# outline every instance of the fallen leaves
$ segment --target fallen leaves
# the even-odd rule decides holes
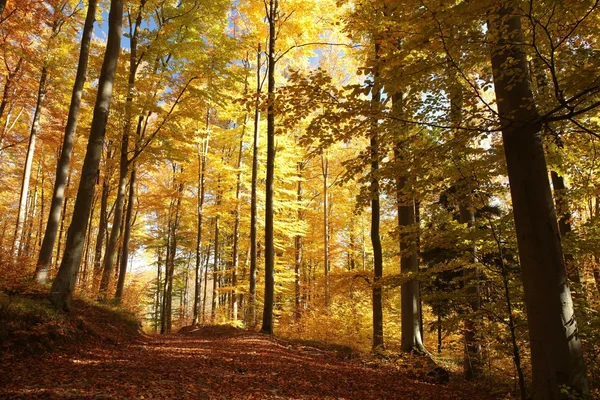
[[[195,329],[184,334],[144,338],[119,345],[93,344],[36,357],[14,359],[2,367],[0,379],[0,397],[11,399],[69,398],[86,399],[407,399],[489,399],[471,387],[456,387],[452,385],[434,385],[413,380],[390,365],[380,365],[376,369],[358,359],[342,361],[333,352],[317,351],[309,346],[291,344],[268,336],[229,327],[208,326]]]

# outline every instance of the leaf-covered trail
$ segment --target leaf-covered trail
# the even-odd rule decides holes
[[[28,399],[49,398],[99,399],[360,399],[484,399],[490,397],[468,386],[436,385],[411,380],[393,367],[368,365],[360,360],[340,360],[334,354],[311,347],[288,343],[257,334],[215,327],[207,327],[188,334],[173,335],[117,345],[86,345],[73,352],[57,351],[38,358],[19,359],[3,364],[0,376],[0,398],[24,398]]]

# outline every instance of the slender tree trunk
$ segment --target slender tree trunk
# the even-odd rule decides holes
[[[274,105],[275,95],[275,73],[276,25],[278,13],[278,0],[269,0],[269,13],[268,17],[269,25],[268,75],[268,97],[267,120],[267,150],[266,183],[265,222],[265,290],[263,316],[261,331],[268,334],[273,334],[274,279],[275,271],[275,263],[273,213],[274,183],[275,139],[275,109]]]
[[[124,227],[123,244],[122,243],[123,253],[121,258],[119,275],[115,297],[116,302],[120,304],[123,294],[129,256],[129,246],[131,234],[135,194],[136,172],[135,164],[133,165],[131,170],[129,188],[129,196],[127,206],[126,218]]]
[[[237,165],[236,202],[236,206],[234,220],[233,245],[232,252],[232,269],[231,284],[233,289],[232,292],[232,319],[237,322],[238,316],[238,297],[237,293],[239,257],[239,239],[241,203],[240,199],[241,195],[242,181],[242,167],[243,145],[243,141],[245,134],[248,118],[248,114],[246,113],[243,124],[242,132],[240,137],[239,146]]]
[[[202,305],[202,321],[204,322],[206,319],[206,310],[207,298],[208,276],[208,272],[210,256],[212,243],[209,240],[209,244],[206,251],[204,271],[204,285]]]
[[[63,204],[61,215],[61,220],[58,237],[58,240],[56,248],[56,253],[55,266],[58,266],[61,261],[60,253],[62,248],[62,241],[67,214],[67,210],[69,201],[69,198],[66,198]],[[65,193],[69,189],[71,176],[71,172],[69,172],[65,189]]]
[[[296,320],[300,319],[301,315],[301,271],[303,251],[303,241],[302,235],[296,235],[295,239],[295,300]],[[303,202],[303,189],[302,184],[304,163],[300,160],[297,164],[297,172],[298,176],[297,185],[296,199],[298,207],[297,216],[299,222],[303,221],[302,200]]]
[[[472,315],[464,319],[464,335],[465,345],[464,372],[466,380],[471,380],[479,378],[483,373],[483,367],[482,350],[477,333],[477,321]],[[481,299],[479,285],[479,272],[476,266],[463,267],[463,274],[465,282],[465,287],[468,303],[473,313],[477,313],[481,305]],[[469,229],[474,229],[475,217],[468,204],[464,202],[459,205],[459,223],[468,225]],[[470,261],[474,264],[476,263],[475,250],[474,245],[467,253],[473,253]]]
[[[43,241],[39,254],[36,268],[35,279],[42,284],[46,282],[55,242],[58,231],[62,205],[64,200],[65,189],[69,174],[70,163],[74,142],[80,108],[83,89],[85,83],[90,49],[90,45],[97,7],[97,0],[89,0],[87,13],[81,40],[79,60],[71,100],[60,157],[57,168],[55,181],[51,203]]]
[[[214,239],[213,280],[212,296],[211,311],[211,324],[215,323],[217,303],[219,296],[217,292],[220,270],[219,263],[220,259],[219,248],[219,238],[220,228],[219,226],[220,216],[218,213],[215,217],[214,228]],[[217,205],[219,205],[219,201],[217,199]]]
[[[256,72],[257,78],[256,99],[254,121],[253,154],[252,163],[251,190],[251,205],[250,228],[250,262],[249,285],[249,300],[248,323],[253,329],[257,324],[256,313],[256,286],[257,264],[257,192],[258,170],[258,160],[260,129],[260,105],[261,83],[261,47],[259,43],[257,54],[257,68]]]
[[[375,72],[371,103],[371,111],[372,115],[370,139],[370,147],[371,179],[370,183],[371,205],[371,230],[370,234],[373,249],[374,265],[373,267],[374,271],[372,295],[373,327],[373,349],[380,349],[384,347],[383,324],[383,309],[381,280],[383,272],[383,265],[382,246],[380,236],[380,198],[379,175],[379,137],[378,116],[380,107],[381,93],[378,68],[379,58],[379,46],[376,42],[375,47],[375,60],[377,72]]]
[[[101,199],[101,205],[99,215],[99,221],[98,230],[96,238],[93,266],[93,274],[92,293],[95,295],[98,289],[102,273],[102,266],[101,262],[103,246],[107,228],[107,223],[108,215],[107,217],[108,200],[110,188],[108,176],[105,174],[103,181]]]
[[[140,3],[135,23],[130,29],[130,50],[128,84],[128,93],[125,104],[125,122],[121,144],[121,148],[119,174],[119,182],[115,204],[114,218],[104,259],[103,273],[99,293],[99,300],[107,301],[108,292],[113,271],[114,259],[118,245],[121,229],[123,215],[125,208],[126,184],[130,161],[128,157],[130,135],[131,135],[133,111],[132,111],[137,70],[138,66],[137,46],[139,31],[142,20],[142,11],[146,0],[142,0]]]
[[[47,91],[46,87],[47,81],[47,68],[45,64],[42,69],[38,87],[37,101],[32,124],[30,132],[30,136],[22,178],[18,211],[18,215],[15,229],[14,244],[15,255],[17,255],[21,246],[23,231],[26,215],[26,207],[28,195],[29,183],[31,176],[31,171],[36,144],[37,136],[40,126],[40,121],[43,104]]]
[[[81,261],[83,247],[91,204],[94,195],[97,173],[101,158],[112,92],[114,78],[119,54],[122,31],[123,0],[111,0],[111,6],[109,16],[109,29],[106,50],[98,84],[98,91],[87,149],[84,161],[71,224],[68,233],[65,253],[60,268],[52,286],[50,297],[55,306],[60,309],[69,309],[76,278]]]
[[[160,248],[157,248],[157,258],[158,256],[157,265],[157,269],[156,288],[154,308],[154,318],[155,322],[154,327],[154,333],[158,333],[158,327],[160,323],[160,309],[161,305],[160,302],[161,290],[160,290],[162,278],[161,277],[162,261]]]
[[[328,179],[329,171],[329,160],[327,155],[324,151],[321,155],[321,165],[323,181],[323,231],[324,239],[323,243],[324,249],[323,248],[324,264],[325,288],[325,304],[326,308],[329,307],[330,300],[329,283],[330,262],[329,245],[329,191],[328,193],[329,185]]]
[[[205,196],[205,181],[206,159],[208,148],[208,135],[202,142],[202,149],[198,144],[198,157],[199,167],[198,186],[197,227],[196,258],[195,291],[193,320],[193,324],[199,323],[201,282],[202,278],[201,273],[201,245],[203,226],[203,211]]]
[[[541,134],[541,127],[530,83],[525,52],[516,43],[524,43],[520,17],[516,12],[517,6],[516,1],[508,1],[503,3],[497,13],[491,16],[490,31],[496,36],[497,44],[493,49],[491,57],[496,95],[499,100],[498,110],[502,125],[503,140],[509,178],[528,320],[533,380],[533,399],[558,399],[562,397],[561,390],[566,386],[569,390],[585,395],[589,393],[581,343],[579,336],[566,274],[556,216],[550,187]]]

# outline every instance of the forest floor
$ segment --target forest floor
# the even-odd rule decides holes
[[[5,399],[238,399],[466,399],[474,400],[499,398],[486,389],[452,379],[450,384],[432,384],[416,379],[414,375],[392,363],[362,358],[343,359],[343,354],[323,348],[282,340],[257,333],[225,326],[203,326],[185,329],[183,333],[161,336],[129,335],[119,336],[114,330],[119,327],[108,320],[105,324],[107,331],[113,331],[109,336],[93,334],[88,336],[97,340],[81,340],[70,343],[62,342],[50,351],[21,353],[5,351],[0,364],[0,398]],[[80,324],[88,324],[86,317],[79,316]],[[98,329],[103,323],[98,319],[92,329]]]

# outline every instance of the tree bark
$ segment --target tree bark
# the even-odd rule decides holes
[[[268,76],[268,97],[267,120],[267,150],[266,183],[265,222],[265,290],[263,316],[261,331],[268,334],[273,334],[274,279],[275,269],[275,265],[273,211],[274,183],[275,139],[275,109],[274,105],[275,95],[275,72],[276,26],[278,11],[278,0],[270,0],[268,20],[269,24]]]
[[[212,299],[211,308],[211,324],[215,323],[217,303],[218,297],[217,291],[218,285],[218,275],[220,272],[219,261],[219,239],[220,229],[219,224],[220,216],[218,213],[215,217],[214,228],[214,238],[213,279]],[[217,199],[217,206],[219,205],[219,201]]]
[[[122,251],[119,274],[115,296],[115,300],[118,305],[121,302],[123,294],[129,256],[129,247],[131,235],[135,194],[136,172],[135,165],[132,165],[129,184],[129,192],[123,238]]]
[[[83,166],[71,224],[68,232],[65,252],[60,268],[52,286],[50,297],[54,305],[60,309],[69,309],[76,278],[81,261],[83,247],[91,204],[94,195],[97,173],[101,158],[116,68],[119,54],[122,31],[123,0],[111,0],[111,6],[109,16],[109,29],[105,55],[101,70],[98,86],[98,90],[89,139]]]
[[[114,263],[114,259],[118,245],[125,202],[127,177],[129,170],[130,161],[128,157],[129,147],[129,141],[131,134],[132,111],[137,70],[139,66],[137,52],[138,37],[142,20],[142,13],[146,0],[141,0],[135,22],[130,28],[130,50],[128,84],[128,92],[125,104],[125,122],[122,136],[119,173],[119,182],[115,204],[114,218],[104,259],[103,273],[99,293],[99,300],[106,301],[112,275]]]
[[[294,270],[295,276],[295,302],[296,320],[300,319],[301,315],[301,271],[303,251],[303,239],[302,235],[295,235],[295,266]],[[300,160],[297,164],[297,172],[298,176],[296,198],[298,208],[297,215],[298,222],[303,221],[302,200],[303,202],[303,189],[302,184],[304,163]]]
[[[202,142],[202,148],[198,145],[199,177],[198,175],[198,197],[197,216],[198,220],[197,225],[197,237],[196,248],[195,291],[193,317],[193,324],[197,324],[199,321],[200,306],[201,302],[200,300],[201,282],[202,278],[201,273],[201,249],[203,225],[203,211],[205,196],[205,183],[206,161],[206,157],[208,149],[208,135]]]
[[[550,187],[541,134],[541,127],[531,87],[525,51],[514,43],[524,43],[520,17],[516,12],[517,6],[516,1],[503,2],[497,14],[491,16],[490,30],[495,34],[497,42],[492,51],[491,60],[506,159],[511,193],[528,320],[533,380],[533,399],[559,399],[565,386],[574,392],[587,395],[588,389],[582,346],[578,333],[563,257],[556,215]]]
[[[90,49],[90,45],[97,7],[97,0],[89,0],[88,7],[81,42],[79,59],[64,136],[59,160],[57,168],[52,198],[44,236],[39,254],[36,268],[35,279],[42,284],[47,281],[48,270],[52,259],[52,254],[58,231],[66,184],[68,177],[70,164],[80,108],[83,89],[85,83]]]
[[[329,307],[330,298],[329,285],[330,260],[329,253],[329,195],[328,191],[329,187],[328,179],[329,171],[329,160],[327,155],[324,151],[321,155],[321,165],[323,180],[323,231],[324,239],[323,243],[324,249],[323,248],[324,264],[325,288],[325,304],[326,308]]]
[[[34,113],[33,120],[30,132],[30,136],[23,174],[22,176],[18,214],[15,230],[14,242],[13,247],[16,255],[20,255],[22,237],[26,214],[26,208],[31,170],[33,163],[33,159],[36,145],[37,135],[40,125],[40,121],[43,104],[47,91],[46,87],[47,79],[47,67],[45,64],[42,69],[38,87],[38,92],[36,106]]]
[[[371,229],[370,234],[373,250],[374,265],[373,266],[374,275],[372,293],[373,331],[373,350],[384,348],[383,325],[383,312],[381,280],[383,272],[383,265],[382,246],[380,236],[380,198],[379,175],[379,129],[377,120],[380,108],[381,96],[381,91],[379,79],[379,44],[375,43],[375,67],[374,80],[372,92],[371,109],[370,155],[371,171],[370,191],[371,199]]]
[[[254,122],[253,153],[252,164],[251,189],[250,243],[250,261],[249,284],[249,307],[247,319],[248,325],[254,328],[257,322],[256,317],[256,286],[257,264],[257,196],[259,137],[260,137],[260,105],[261,83],[261,46],[259,43],[257,53],[257,64],[256,73],[257,83]]]
[[[238,316],[238,308],[237,281],[239,258],[239,239],[241,203],[240,199],[241,195],[242,181],[242,167],[243,145],[243,141],[245,134],[248,118],[248,114],[246,113],[243,124],[242,132],[240,136],[238,155],[237,166],[236,199],[236,204],[234,220],[233,245],[232,252],[232,269],[231,284],[233,289],[232,292],[232,319],[237,322]]]
[[[106,172],[103,181],[101,199],[101,205],[99,213],[99,222],[96,239],[93,266],[93,274],[92,293],[96,295],[102,274],[102,263],[101,265],[102,250],[107,228],[107,220],[108,218],[107,213],[109,192],[110,190],[109,179]]]

